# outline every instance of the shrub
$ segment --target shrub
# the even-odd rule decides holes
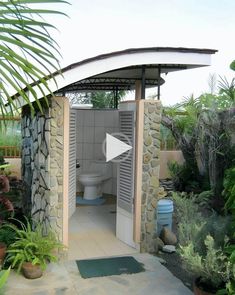
[[[191,241],[195,241],[196,239],[197,234],[201,228],[202,228],[205,222],[206,221],[202,222],[202,215],[199,213],[198,204],[196,203],[194,195],[190,196],[192,197],[186,197],[188,196],[184,194],[174,193],[172,195],[174,202],[175,206],[175,210],[179,221],[178,228],[178,240],[180,245],[186,245]]]
[[[230,210],[235,216],[235,167],[228,169],[225,171],[225,175],[223,183],[224,186],[223,195],[224,196],[226,200],[225,209]]]
[[[197,180],[194,179],[196,179],[194,171],[192,169],[187,163],[181,164],[175,161],[172,161],[168,163],[168,168],[173,182],[176,190],[181,191],[198,191],[199,189],[199,184]]]
[[[210,201],[213,196],[213,192],[210,190],[206,191],[204,191],[200,193],[197,197],[197,203],[201,206],[205,207],[209,207],[209,205]]]
[[[209,290],[207,291],[212,291],[211,288],[212,287],[216,290],[228,281],[230,276],[231,270],[231,266],[228,261],[228,257],[224,254],[221,248],[216,248],[214,239],[211,235],[207,235],[204,241],[206,249],[206,255],[200,255],[196,250],[192,241],[187,246],[180,246],[179,252],[183,261],[183,265],[187,271],[192,272],[196,277],[200,278],[200,282],[207,286]]]
[[[14,230],[6,224],[2,224],[4,225],[0,225],[0,242],[6,243],[7,247],[14,242],[16,238],[16,234],[15,230]]]
[[[208,291],[216,290],[227,282],[228,282],[232,275],[232,265],[229,259],[228,255],[226,255],[224,248],[233,232],[231,225],[231,216],[220,216],[216,213],[213,213],[209,216],[203,216],[199,211],[199,206],[197,203],[197,196],[193,195],[189,196],[182,194],[173,193],[173,200],[174,200],[179,221],[178,232],[179,247],[178,252],[182,259],[184,268],[188,271],[191,271],[195,276],[200,277],[200,281],[204,287],[209,284]]]

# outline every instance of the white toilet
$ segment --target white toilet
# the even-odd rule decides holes
[[[112,169],[111,164],[112,163],[99,160],[95,160],[91,162],[90,169],[86,172],[84,172],[78,176],[78,179],[80,183],[84,186],[84,194],[83,198],[87,200],[91,200],[102,197],[102,192],[101,188],[104,181],[106,181],[112,177]]]

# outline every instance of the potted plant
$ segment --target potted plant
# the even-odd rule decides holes
[[[63,245],[58,241],[54,233],[50,231],[44,236],[42,224],[38,223],[35,227],[26,219],[26,225],[19,221],[21,227],[20,229],[11,225],[7,225],[16,231],[16,238],[15,242],[10,245],[7,253],[6,262],[11,264],[11,268],[17,268],[17,272],[22,271],[26,278],[33,279],[41,277],[49,262],[55,262],[59,259],[54,253],[55,250],[62,249]]]

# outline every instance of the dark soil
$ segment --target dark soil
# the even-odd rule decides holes
[[[156,255],[165,261],[163,264],[173,275],[182,281],[184,285],[185,285],[192,290],[192,285],[194,280],[194,276],[183,269],[182,264],[182,262],[180,256],[176,253],[164,253],[160,251],[158,251],[160,252]]]

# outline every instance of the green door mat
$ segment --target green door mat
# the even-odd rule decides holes
[[[83,260],[77,260],[76,262],[80,273],[82,278],[87,278],[107,276],[125,274],[130,274],[137,273],[145,271],[144,266],[132,257],[130,256],[126,256],[124,257],[119,257],[99,259]]]

